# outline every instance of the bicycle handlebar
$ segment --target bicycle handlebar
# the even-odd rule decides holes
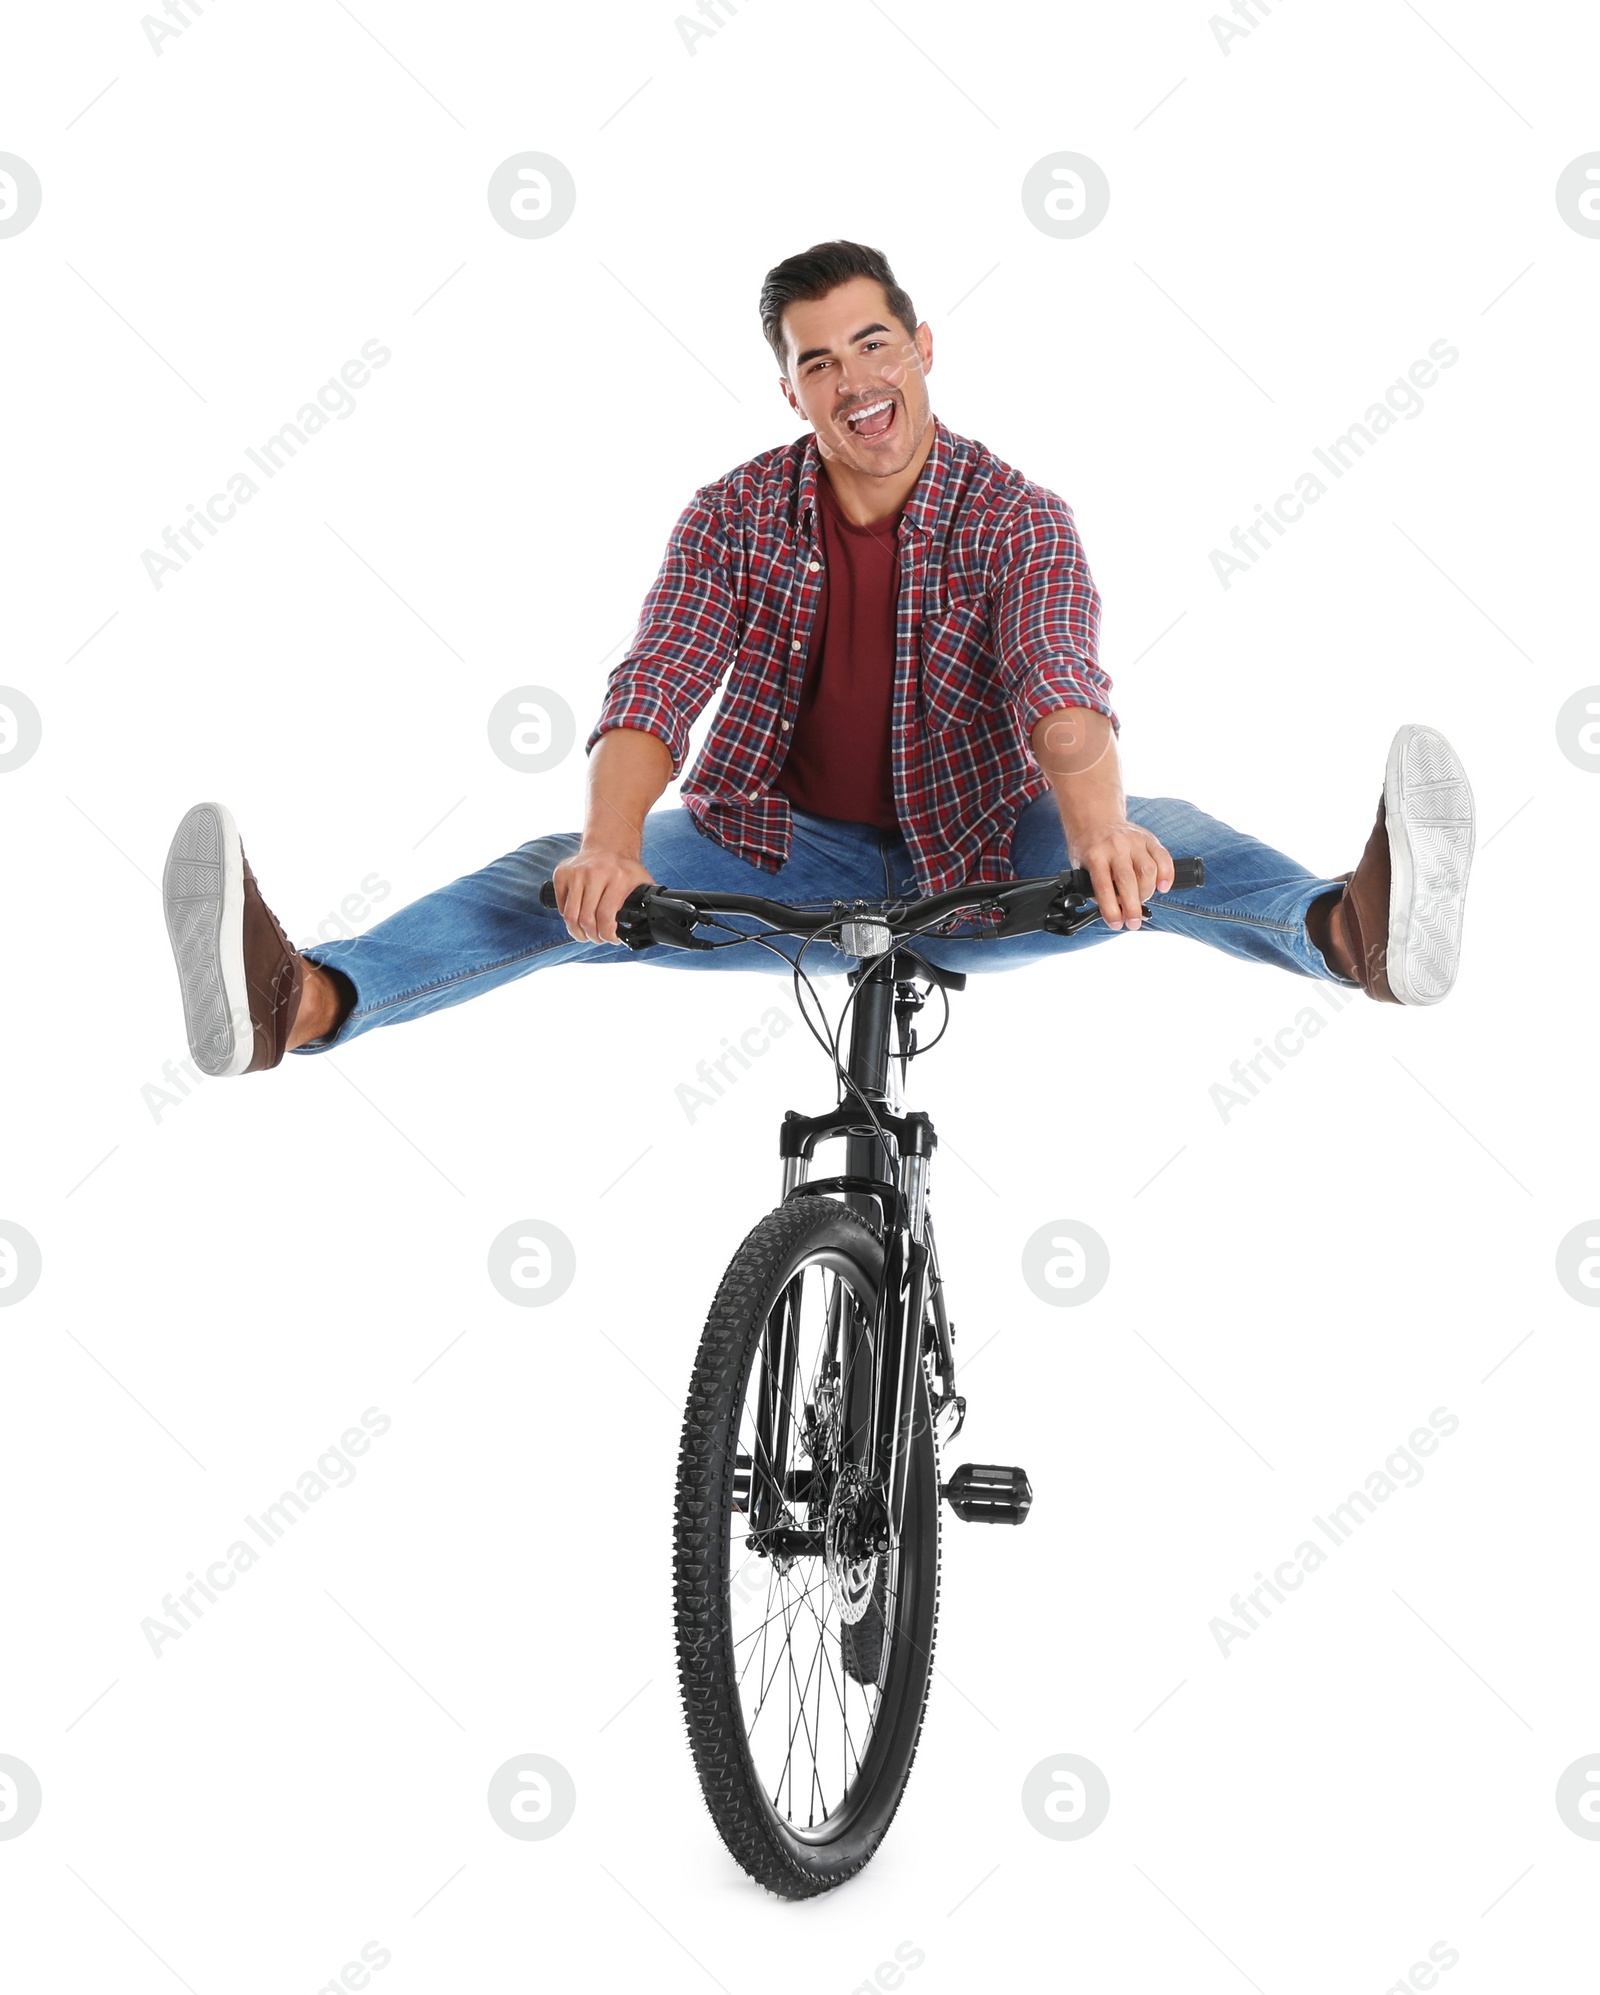
[[[1024,880],[980,882],[915,901],[834,903],[825,911],[810,910],[758,896],[670,890],[644,883],[632,890],[617,912],[620,939],[635,951],[660,943],[701,950],[718,946],[694,935],[695,924],[705,914],[742,913],[766,922],[770,932],[809,936],[845,922],[876,923],[897,938],[924,931],[931,924],[962,909],[999,909],[1005,918],[976,939],[998,939],[1037,931],[1072,932],[1053,925],[1070,919],[1074,927],[1084,925],[1083,907],[1093,896],[1088,870],[1074,867],[1056,875]],[[1174,889],[1189,889],[1205,884],[1205,862],[1197,857],[1174,860]],[[557,906],[553,882],[547,880],[540,889],[540,903],[551,910]]]

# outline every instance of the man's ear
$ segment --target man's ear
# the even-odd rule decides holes
[[[779,385],[784,396],[792,411],[797,414],[804,414],[786,372],[779,376]]]
[[[913,336],[924,373],[930,372],[933,362],[933,336],[927,322],[923,321],[918,325]]]

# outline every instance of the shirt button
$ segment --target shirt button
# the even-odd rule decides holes
[[[748,800],[753,801],[759,800],[761,793],[759,789],[753,789],[748,795]]]
[[[797,638],[791,640],[791,652],[798,652],[801,648],[801,641]]]
[[[781,723],[781,731],[790,731],[791,723],[787,720],[783,720]]]
[[[821,563],[817,561],[813,561],[809,563],[809,572],[816,573],[821,571]]]

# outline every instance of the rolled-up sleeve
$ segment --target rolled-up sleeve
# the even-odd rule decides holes
[[[669,747],[675,777],[687,753],[691,727],[726,674],[738,642],[738,618],[730,578],[730,546],[713,487],[697,492],[674,527],[659,573],[646,597],[629,651],[610,674],[602,710],[585,746],[589,751],[607,731],[623,728],[653,733]]]
[[[991,583],[992,626],[1000,673],[1025,739],[1041,717],[1067,706],[1083,706],[1105,715],[1119,725],[1108,699],[1111,681],[1097,664],[1100,602],[1067,505],[1054,494],[1034,487],[1019,502],[1000,535],[996,570]]]

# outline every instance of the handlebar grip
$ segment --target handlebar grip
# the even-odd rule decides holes
[[[663,895],[654,884],[646,882],[633,887],[616,911],[615,918],[619,939],[629,950],[643,950],[664,942],[688,949],[707,949],[713,946],[694,937],[694,910],[686,904]],[[559,906],[552,880],[542,884],[539,893],[540,905],[553,910]]]
[[[1193,889],[1204,885],[1206,877],[1205,862],[1200,856],[1174,859],[1173,890]],[[1085,898],[1092,898],[1094,892],[1089,872],[1084,868],[1076,868],[1058,877],[1068,893]]]

